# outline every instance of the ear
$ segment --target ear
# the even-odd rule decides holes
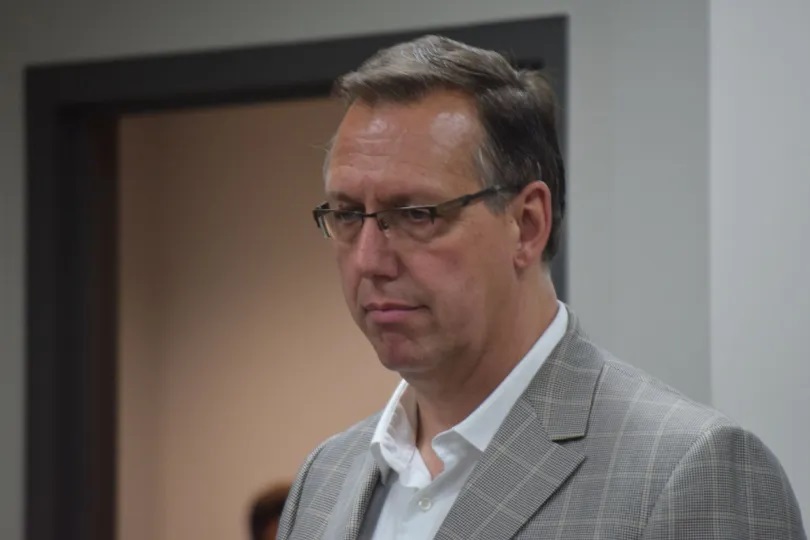
[[[552,224],[552,215],[551,194],[547,185],[540,181],[534,181],[525,187],[514,201],[513,216],[519,231],[518,244],[514,254],[514,262],[516,269],[522,270],[540,261],[544,250],[549,240]]]

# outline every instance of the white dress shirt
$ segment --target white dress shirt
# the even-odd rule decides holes
[[[433,480],[415,444],[415,432],[416,404],[405,380],[400,383],[383,412],[371,441],[371,452],[381,471],[381,478],[388,490],[372,539],[377,540],[408,539],[428,539],[434,537],[470,474],[512,408],[549,355],[563,337],[568,323],[568,314],[564,304],[558,302],[559,306],[556,316],[549,327],[503,381],[468,417],[452,428],[435,436],[431,443],[433,449],[444,465],[443,471]]]

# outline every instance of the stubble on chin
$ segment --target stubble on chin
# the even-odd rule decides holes
[[[420,361],[419,346],[406,336],[383,332],[369,338],[381,364],[387,369],[401,373],[409,371],[419,367]]]

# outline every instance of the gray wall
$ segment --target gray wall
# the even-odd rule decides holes
[[[0,510],[0,538],[22,538],[23,268],[22,66],[31,63],[205,49],[481,21],[563,13],[571,15],[569,128],[570,198],[569,238],[571,302],[594,338],[625,359],[656,374],[699,400],[709,400],[708,151],[708,8],[706,0],[665,1],[637,0],[468,0],[455,2],[359,0],[352,3],[323,0],[252,1],[142,0],[120,4],[91,0],[58,3],[41,0],[17,1],[17,5],[2,4],[0,16],[0,255]]]
[[[806,527],[810,518],[810,418],[810,354],[808,344],[810,319],[810,155],[808,89],[810,85],[810,33],[810,3],[805,0],[780,1],[779,9],[758,0],[714,2],[711,8],[711,206],[711,379],[714,404],[754,431],[773,448],[787,470],[802,505]]]

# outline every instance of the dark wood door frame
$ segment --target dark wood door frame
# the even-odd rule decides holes
[[[115,538],[117,397],[117,123],[121,114],[326,95],[334,78],[355,67],[380,48],[430,32],[443,34],[472,44],[505,52],[520,65],[546,68],[551,75],[564,112],[567,95],[567,21],[564,16],[314,42],[96,62],[29,66],[26,70],[27,183],[26,384],[26,539],[31,540],[108,540]],[[563,248],[552,270],[561,296],[565,295],[565,252]],[[562,117],[561,128],[564,136],[566,123]]]

